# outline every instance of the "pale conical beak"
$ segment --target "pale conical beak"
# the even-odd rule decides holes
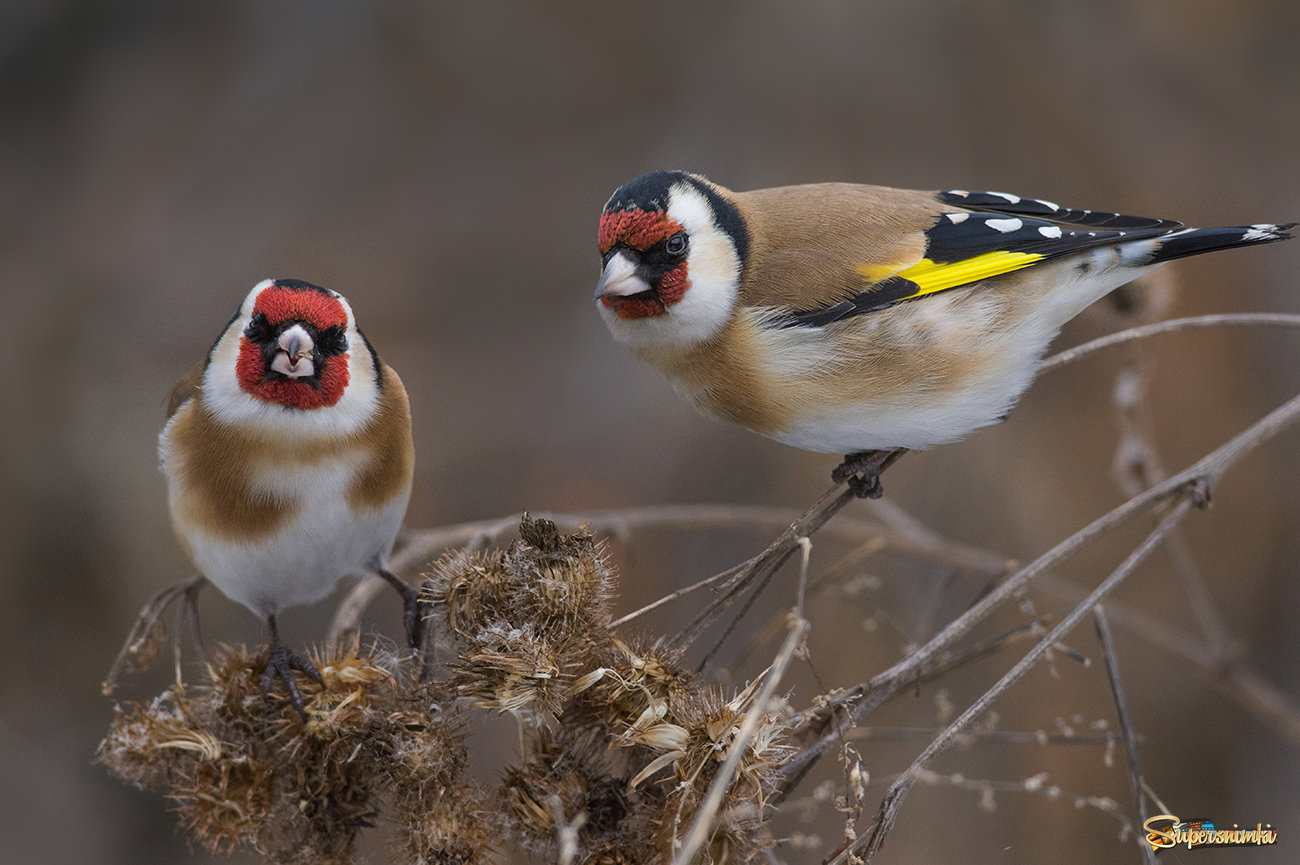
[[[605,267],[595,290],[594,299],[599,300],[609,297],[626,297],[649,291],[652,287],[638,271],[638,263],[631,254],[625,251],[619,251],[609,260]]]
[[[271,369],[291,378],[310,377],[315,373],[313,357],[314,343],[309,333],[300,325],[295,324],[283,332],[278,339],[278,351],[271,365]]]

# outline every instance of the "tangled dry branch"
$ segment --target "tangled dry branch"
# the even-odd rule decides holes
[[[1020,735],[980,724],[1019,679],[1051,656],[1076,654],[1062,642],[1086,617],[1094,618],[1120,729],[1022,734],[1042,743],[1123,749],[1132,808],[1101,795],[1074,798],[1115,817],[1133,842],[1147,810],[1138,741],[1110,634],[1112,628],[1183,660],[1265,722],[1300,744],[1300,707],[1227,652],[1231,640],[1185,551],[1175,554],[1203,634],[1191,635],[1107,597],[1161,544],[1179,545],[1178,529],[1240,460],[1300,421],[1297,396],[1184,470],[1165,477],[1136,417],[1128,419],[1126,475],[1135,483],[1127,500],[1021,568],[995,552],[944,539],[889,502],[863,504],[871,516],[831,519],[855,497],[837,484],[803,515],[768,508],[720,506],[665,507],[538,518],[522,515],[407,534],[393,566],[406,574],[427,566],[421,602],[451,655],[441,666],[424,657],[361,649],[360,621],[379,581],[361,581],[337,609],[328,650],[316,657],[324,683],[303,682],[308,717],[262,697],[256,684],[266,657],[230,648],[204,659],[205,683],[186,686],[176,647],[176,683],[151,702],[120,704],[98,757],[122,781],[168,796],[191,839],[214,852],[248,846],[276,863],[353,861],[358,834],[382,820],[397,860],[418,863],[491,862],[516,849],[562,863],[723,863],[815,847],[814,839],[774,831],[773,819],[825,802],[842,816],[845,841],[820,855],[832,865],[869,860],[881,847],[914,784],[947,785],[989,797],[1000,790],[1060,790],[1042,780],[982,781],[935,772],[932,761],[954,745]],[[778,690],[807,655],[813,597],[848,583],[862,561],[887,553],[983,576],[994,582],[983,596],[888,668],[803,696]],[[628,546],[649,531],[699,532],[706,530],[777,531],[775,539],[755,557],[622,616],[613,614],[618,578],[600,534]],[[984,693],[934,728],[896,737],[901,748],[916,734],[927,742],[890,781],[862,832],[857,826],[872,809],[870,772],[853,743],[888,734],[866,723],[874,711],[897,695],[1033,642]],[[749,680],[716,683],[687,663],[687,653],[733,603],[751,597],[802,549],[804,566],[796,597],[771,630],[785,635],[769,663]],[[1156,524],[1111,572],[1090,589],[1058,579],[1052,570],[1090,544],[1144,515]],[[106,682],[149,665],[166,644],[164,611],[179,600],[191,611],[201,578],[163,591],[148,604]],[[493,781],[474,776],[474,721],[482,712],[514,717],[520,743]],[[1299,325],[1297,316],[1236,316],[1182,320],[1136,328],[1062,354],[1066,360],[1156,333],[1223,324]],[[1023,600],[1030,585],[1072,604],[1066,613],[1048,616],[1025,610],[1014,627],[975,639],[976,629]],[[711,591],[696,618],[675,635],[636,632],[651,611]],[[809,538],[850,550],[809,581]],[[793,796],[824,756],[835,752],[828,778],[804,801]]]

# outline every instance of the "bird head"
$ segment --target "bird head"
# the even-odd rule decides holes
[[[748,247],[748,233],[745,222],[726,191],[702,177],[678,171],[660,171],[644,175],[619,188],[605,205],[599,224],[598,243],[603,269],[594,297],[614,336],[631,345],[648,347],[692,344],[717,334],[733,314]]]
[[[349,382],[349,330],[355,331],[351,311],[342,295],[301,280],[280,279],[260,282],[247,297],[240,313],[247,318],[240,337],[235,373],[241,390],[261,401],[298,409],[315,409],[337,404]]]

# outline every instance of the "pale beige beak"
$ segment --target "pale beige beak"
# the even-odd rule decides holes
[[[649,291],[651,287],[644,277],[640,275],[638,262],[627,251],[620,251],[611,258],[606,265],[595,290],[594,299],[598,300],[608,297],[625,297]]]
[[[271,365],[271,369],[291,378],[310,377],[315,373],[313,357],[314,343],[310,335],[301,325],[296,324],[283,332],[278,339],[278,351]]]

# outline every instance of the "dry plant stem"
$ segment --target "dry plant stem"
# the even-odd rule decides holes
[[[168,607],[177,599],[183,596],[192,604],[199,589],[208,581],[198,574],[190,579],[163,589],[152,596],[142,609],[100,688],[106,697],[111,695],[125,669],[132,664],[143,642],[158,625]],[[197,617],[192,622],[197,628]],[[180,681],[179,668],[176,681]]]
[[[1215,602],[1208,585],[1195,561],[1184,534],[1181,530],[1171,535],[1166,544],[1165,552],[1170,557],[1175,575],[1179,580],[1190,607],[1213,651],[1220,657],[1227,657],[1233,653],[1234,640]]]
[[[1082,603],[1077,606],[991,688],[957,718],[916,758],[908,769],[891,785],[884,798],[872,827],[855,842],[830,861],[829,865],[845,865],[862,853],[868,861],[879,850],[917,776],[932,761],[956,741],[960,733],[987,709],[996,699],[1047,655],[1054,645],[1067,635],[1108,594],[1128,577],[1159,545],[1171,530],[1185,518],[1197,504],[1198,495],[1194,489],[1188,489],[1171,512],[1167,514],[1157,527]]]
[[[1076,733],[1048,733],[1044,731],[974,730],[963,733],[963,738],[974,741],[987,741],[1008,744],[1031,744],[1084,746],[1099,745],[1113,746],[1124,744],[1124,735],[1115,733],[1080,734]],[[844,739],[851,742],[862,741],[884,741],[888,742],[909,741],[921,739],[931,741],[943,731],[937,727],[857,727],[845,732]],[[1142,741],[1143,736],[1135,735],[1136,741]]]
[[[760,578],[739,609],[714,640],[711,646],[704,653],[695,667],[695,672],[700,673],[709,667],[716,655],[740,623],[745,620],[753,605],[766,589],[782,565],[778,564],[771,568]],[[737,587],[732,594],[732,600],[727,600],[728,605],[744,591],[744,587]],[[723,611],[725,607],[719,607],[719,613]]]
[[[1009,561],[995,553],[945,538],[926,527],[901,508],[886,500],[873,500],[863,503],[881,519],[879,523],[865,520],[837,521],[834,526],[823,529],[823,536],[856,543],[855,549],[831,569],[848,568],[853,563],[885,549],[901,553],[922,556],[941,566],[1001,576],[1007,572]],[[743,506],[703,505],[699,506],[685,505],[675,509],[685,519],[684,526],[697,529],[702,526],[689,523],[698,511],[703,518],[721,512],[735,515],[724,524],[729,527],[756,527],[767,524],[789,523],[795,518],[784,510]],[[695,591],[723,582],[750,564],[746,562],[671,593],[613,621],[610,627],[617,627]],[[631,523],[640,524],[644,509],[630,509],[622,512],[612,512],[611,517],[620,514]],[[819,578],[819,584],[827,578],[828,574]]]
[[[946,653],[932,664],[917,673],[916,677],[907,684],[913,688],[944,676],[971,663],[989,656],[1010,646],[1040,637],[1049,621],[1057,616],[1039,616],[997,635],[993,636],[955,652]],[[800,724],[813,721],[824,713],[824,706],[816,706],[791,715],[790,725],[797,728]],[[1078,653],[1063,646],[1057,646],[1056,650],[1064,653],[1073,660],[1086,663],[1085,659]],[[844,730],[841,735],[848,738],[849,731]],[[900,692],[896,691],[892,696],[896,696]]]
[[[714,778],[704,800],[698,809],[688,832],[673,858],[673,865],[688,865],[711,835],[714,819],[737,772],[745,751],[766,714],[776,688],[793,658],[803,649],[810,624],[803,614],[807,586],[808,570],[812,545],[809,536],[797,537],[795,543],[802,553],[800,576],[796,594],[796,606],[789,614],[790,628],[785,641],[767,671],[763,687],[749,708],[740,729],[733,740],[723,765]]]
[[[1037,369],[1039,374],[1051,371],[1100,350],[1155,335],[1189,330],[1228,326],[1267,326],[1300,327],[1300,314],[1238,313],[1179,318],[1131,328],[1098,338],[1058,353],[1042,361]]]
[[[820,499],[758,555],[746,561],[721,587],[722,594],[702,610],[692,622],[670,641],[673,646],[680,649],[688,647],[756,580],[762,585],[783,565],[799,546],[801,538],[810,537],[845,505],[858,498],[854,490],[842,484],[834,484]]]
[[[667,604],[697,590],[711,586],[728,579],[740,570],[745,565],[741,564],[726,570],[690,585],[674,591],[642,607],[611,622],[609,627],[613,629],[637,618],[644,614]]]
[[[1046,773],[1016,781],[1007,781],[971,778],[965,775],[946,775],[926,770],[918,775],[918,782],[934,786],[946,786],[990,796],[994,793],[1019,793],[1044,795],[1053,800],[1062,800],[1073,803],[1076,809],[1091,807],[1114,818],[1121,825],[1121,837],[1137,840],[1140,836],[1128,815],[1119,808],[1118,804],[1109,798],[1068,792],[1057,786],[1046,784]]]
[[[1001,583],[928,642],[889,669],[861,684],[842,692],[824,706],[821,722],[809,731],[820,739],[791,761],[784,774],[793,781],[799,779],[832,743],[837,740],[844,727],[860,720],[896,691],[909,686],[934,659],[1032,581],[1088,544],[1125,523],[1134,516],[1193,486],[1208,495],[1224,472],[1239,459],[1300,419],[1300,396],[1296,396],[1188,468],[1125,502],[1058,544],[1033,562]],[[832,722],[831,709],[849,702],[855,703],[847,721],[838,723],[826,733]]]
[[[200,618],[198,612],[198,595],[203,586],[207,584],[207,580],[200,575],[185,584],[183,608],[178,611],[178,632],[173,642],[173,657],[175,681],[178,685],[183,683],[182,668],[182,655],[179,636],[180,624],[183,619],[188,620],[193,647],[201,666],[206,669],[208,665],[206,650],[203,642]]]
[[[1288,695],[1233,658],[1226,658],[1199,639],[1167,623],[1118,602],[1113,602],[1107,605],[1108,618],[1131,636],[1186,663],[1207,682],[1271,727],[1294,747],[1300,748],[1300,706]],[[1084,596],[1084,590],[1074,585],[1047,576],[1039,583],[1043,589],[1064,598],[1075,600]]]
[[[803,641],[809,629],[809,622],[791,611],[792,624],[786,639],[767,673],[763,687],[745,714],[745,719],[730,746],[726,759],[712,781],[705,798],[698,809],[680,848],[676,852],[672,861],[673,865],[688,865],[711,836],[715,818],[734,779],[744,754],[765,716],[776,688]]]
[[[566,820],[560,798],[554,794],[548,798],[548,803],[556,829],[559,865],[573,865],[577,858],[579,831],[588,819],[586,813],[578,813],[571,822]]]
[[[1148,378],[1141,344],[1132,344],[1128,347],[1132,358],[1129,364],[1117,375],[1112,398],[1118,417],[1120,432],[1114,464],[1119,485],[1126,495],[1133,495],[1160,482],[1167,476],[1153,441],[1153,422],[1148,410],[1147,391]],[[1164,546],[1188,602],[1202,629],[1217,651],[1226,655],[1230,646],[1229,631],[1180,529],[1171,534]]]
[[[654,506],[578,514],[538,513],[570,532],[586,521],[622,538],[631,529],[676,529],[696,531],[708,528],[764,530],[788,525],[800,517],[793,509],[761,506],[715,504]],[[941,537],[894,504],[881,499],[863,503],[880,520],[841,520],[823,529],[824,537],[855,544],[884,536],[893,550],[927,556],[940,565],[996,574],[1005,572],[1007,561],[985,550]],[[522,513],[502,518],[409,532],[401,540],[389,565],[396,573],[409,573],[423,566],[446,549],[473,544],[482,549],[514,532]],[[358,582],[339,605],[329,631],[328,644],[336,644],[359,628],[361,615],[385,584],[378,576],[369,576]],[[747,565],[743,564],[681,589],[615,621],[612,626],[622,625],[649,611],[696,590],[721,582]]]
[[[1148,815],[1145,798],[1142,794],[1143,778],[1134,729],[1120,674],[1118,659],[1115,651],[1108,620],[1102,605],[1098,604],[1093,610],[1093,617],[1099,641],[1105,658],[1107,671],[1122,732],[1134,804],[1137,815],[1137,825],[1144,825]],[[1142,848],[1145,861],[1150,865],[1155,863],[1154,849],[1143,843]],[[1175,535],[1171,531],[1170,540]]]

